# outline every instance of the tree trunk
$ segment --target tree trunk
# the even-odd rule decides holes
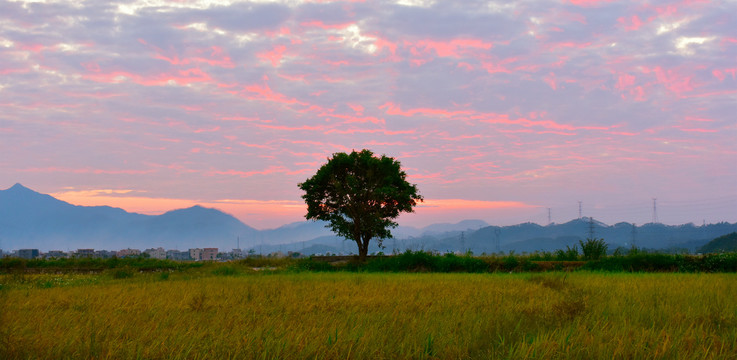
[[[365,263],[367,255],[368,249],[368,243],[363,243],[359,241],[358,242],[359,258],[359,262],[364,263]]]

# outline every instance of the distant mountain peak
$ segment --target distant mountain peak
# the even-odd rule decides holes
[[[11,187],[6,190],[6,191],[21,192],[21,191],[26,192],[36,192],[26,187],[19,183],[16,183]]]

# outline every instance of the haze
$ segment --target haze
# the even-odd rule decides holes
[[[51,1],[0,1],[0,153],[0,188],[18,183],[79,205],[109,205],[149,214],[200,204],[229,212],[254,228],[268,228],[303,219],[305,210],[297,184],[313,174],[333,152],[367,148],[398,159],[427,202],[399,220],[402,225],[416,226],[475,218],[494,224],[565,222],[582,214],[604,222],[669,223],[737,221],[737,34],[737,1],[666,1],[630,2],[585,0],[557,1],[294,1],[91,2]]]

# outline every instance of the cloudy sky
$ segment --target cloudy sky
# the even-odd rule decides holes
[[[397,158],[427,201],[412,214],[400,218],[400,224],[416,226],[474,218],[501,225],[530,221],[543,224],[569,221],[581,214],[607,222],[652,222],[656,204],[658,221],[666,223],[737,221],[737,1],[655,1],[633,2],[597,0],[445,1],[417,0],[371,1],[88,1],[0,1],[0,188],[18,183],[76,204],[114,206],[151,215],[196,204],[219,208],[260,229],[302,220],[305,210],[297,184],[312,175],[332,153],[366,148]]]

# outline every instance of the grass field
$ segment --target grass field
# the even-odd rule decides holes
[[[183,271],[146,273],[109,271],[93,274],[72,274],[0,275],[0,357],[10,359],[118,358],[167,359],[291,359],[295,358],[364,359],[473,359],[477,358],[540,359],[736,359],[737,355],[737,274],[627,274],[621,273],[455,274],[263,272],[230,265],[215,265]]]

